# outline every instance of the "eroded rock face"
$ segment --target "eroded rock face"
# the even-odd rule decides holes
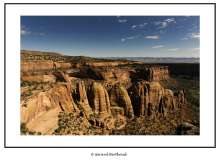
[[[88,88],[88,92],[87,92],[89,100],[92,110],[102,115],[103,114],[107,114],[105,113],[111,114],[109,98],[108,94],[106,90],[100,83],[95,83],[95,82]]]
[[[131,102],[131,100],[126,89],[119,83],[120,84],[116,84],[113,88],[109,90],[109,94],[111,110],[113,116],[121,115],[132,119],[134,116],[133,108]]]
[[[69,112],[75,112],[79,113],[79,110],[74,103],[72,97],[72,92],[71,94],[72,89],[70,84],[59,84],[51,88],[37,93],[31,97],[25,102],[24,101],[21,103],[20,112],[21,117],[20,119],[21,123],[27,123],[27,125],[30,130],[34,130],[43,134],[49,134],[51,129],[52,128],[56,126],[57,126],[57,120],[58,122],[57,116],[60,111]],[[27,103],[27,107],[22,107],[23,103]],[[39,124],[41,124],[40,126],[39,128]]]
[[[114,121],[115,121],[112,117],[110,108],[109,97],[107,92],[105,88],[99,83],[94,83],[88,88],[87,93],[86,95],[86,92],[85,87],[83,82],[82,82],[78,84],[77,83],[76,96],[77,102],[79,105],[83,110],[82,113],[81,111],[83,117],[86,117],[91,124],[94,125],[104,128],[106,128],[110,129],[114,128]],[[87,100],[87,96],[88,94],[88,98]],[[89,103],[88,101],[89,99]]]
[[[168,68],[169,67],[153,67],[151,68],[150,68],[146,71],[149,73],[148,78],[148,79],[145,80],[152,81],[156,81],[165,80],[169,79],[170,75]]]
[[[186,92],[184,91],[180,91],[174,94],[171,90],[165,89],[158,83],[160,82],[149,82],[142,80],[140,80],[132,85],[129,90],[134,107],[135,114],[139,116],[157,116],[159,112],[161,115],[166,116],[168,112],[176,111],[177,109],[181,109],[185,107],[186,105]]]
[[[186,92],[183,88],[183,90],[178,91],[174,93],[174,108],[176,109],[180,108],[178,109],[182,109],[186,107]]]
[[[79,83],[77,85],[76,91],[74,95],[75,99],[79,105],[85,112],[85,116],[87,116],[87,117],[91,114],[93,113],[88,101],[87,94],[85,88],[85,86],[83,82]]]
[[[53,74],[57,77],[57,78],[59,81],[66,82],[70,82],[70,80],[68,74],[69,73],[61,72],[58,71]]]
[[[57,79],[54,75],[35,75],[33,76],[23,76],[21,79],[21,80],[26,81],[27,81],[34,82],[32,81],[39,82],[56,82],[56,78]]]

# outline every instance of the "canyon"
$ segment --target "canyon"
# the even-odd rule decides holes
[[[140,68],[134,68],[125,65],[131,65],[140,64],[140,62],[124,61],[118,60],[114,62],[100,62],[100,60],[92,59],[92,61],[75,63],[54,61],[49,59],[51,55],[53,60],[55,56],[63,58],[61,54],[25,51],[21,51],[21,91],[20,114],[20,123],[26,125],[27,130],[20,133],[23,135],[31,134],[52,135],[114,135],[118,134],[123,135],[136,135],[149,133],[150,129],[144,125],[150,123],[154,126],[169,121],[174,127],[171,134],[198,134],[198,129],[192,131],[184,132],[177,129],[179,125],[187,121],[185,114],[187,109],[186,91],[183,89],[175,91],[161,87],[161,82],[165,81],[167,82],[171,81],[170,72],[167,66],[159,66]],[[135,134],[131,129],[127,127],[134,123],[143,125],[138,130],[138,134]],[[32,58],[37,56],[40,60]],[[168,126],[164,131],[169,130]]]

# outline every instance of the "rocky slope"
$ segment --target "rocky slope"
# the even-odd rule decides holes
[[[22,102],[21,100],[20,109],[20,119],[21,123],[26,123],[28,128],[31,130],[37,131],[42,133],[43,134],[51,134],[53,130],[50,130],[57,127],[57,117],[59,113],[59,112],[63,111],[68,113],[69,112],[73,112],[77,114],[79,114],[79,110],[75,104],[72,97],[72,93],[71,84],[65,83],[60,83],[58,84],[53,86],[46,89],[40,90],[34,90],[32,91],[33,95],[26,97]]]

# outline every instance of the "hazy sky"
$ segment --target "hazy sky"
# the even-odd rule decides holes
[[[20,31],[21,37],[21,50],[25,50],[49,52],[57,52],[66,55],[76,56],[81,55],[95,57],[199,57],[200,43],[200,27],[199,16],[21,16],[21,27]]]

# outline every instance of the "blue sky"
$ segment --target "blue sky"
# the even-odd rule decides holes
[[[93,57],[199,57],[200,45],[200,20],[199,16],[21,16],[21,26],[20,30],[21,38],[21,50],[25,50],[49,52],[57,52],[64,55],[77,56],[81,55]]]

